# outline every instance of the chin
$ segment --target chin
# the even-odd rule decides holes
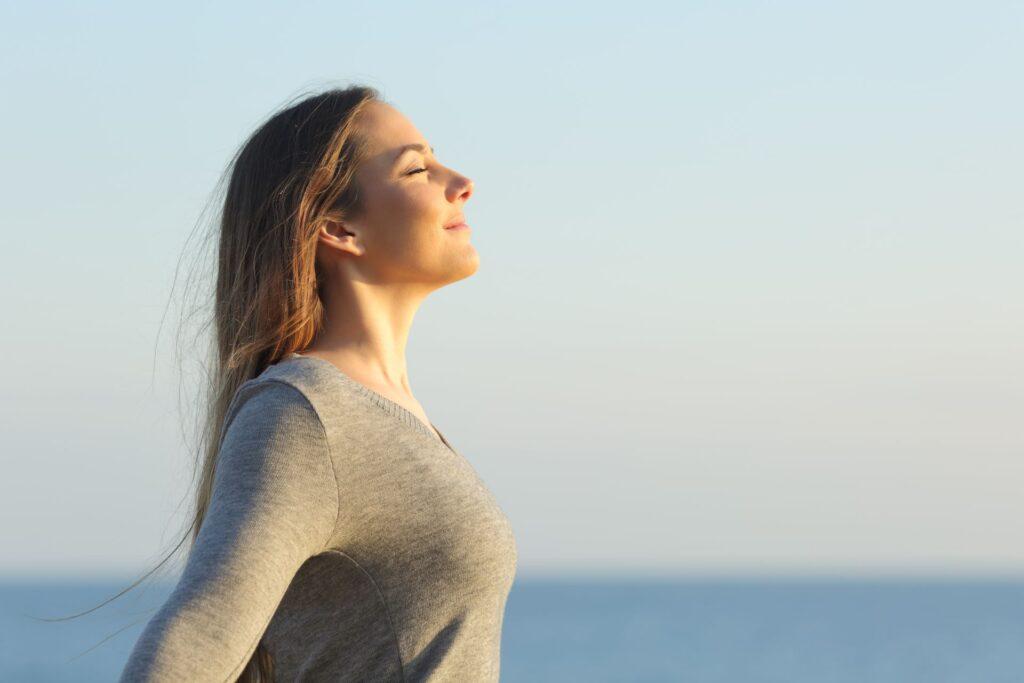
[[[466,258],[452,259],[456,261],[449,270],[447,280],[450,282],[455,282],[469,277],[476,273],[479,268],[480,259],[474,248],[471,255],[466,255]]]

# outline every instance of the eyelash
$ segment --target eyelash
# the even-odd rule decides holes
[[[420,169],[415,169],[407,173],[406,175],[412,175],[420,172],[424,172],[428,169],[424,168],[418,168]]]

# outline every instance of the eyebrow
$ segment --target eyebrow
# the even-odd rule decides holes
[[[397,163],[404,153],[413,149],[425,154],[428,148],[423,145],[418,143],[413,143],[402,146],[395,158],[394,163]],[[436,155],[433,147],[429,147],[430,153]]]

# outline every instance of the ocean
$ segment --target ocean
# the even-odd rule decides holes
[[[501,681],[505,683],[561,681],[775,683],[1024,683],[1024,581],[985,579],[773,579],[738,579],[628,580],[517,579],[509,596],[502,636]],[[67,621],[43,622],[24,616],[59,617],[89,609],[129,585],[131,581],[39,583],[0,582],[0,681],[6,683],[115,681],[145,623],[170,591],[171,584],[148,581],[88,615]]]

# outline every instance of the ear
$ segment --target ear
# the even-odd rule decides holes
[[[317,238],[318,246],[336,253],[343,252],[361,256],[365,251],[355,227],[340,220],[324,218],[317,230]]]

